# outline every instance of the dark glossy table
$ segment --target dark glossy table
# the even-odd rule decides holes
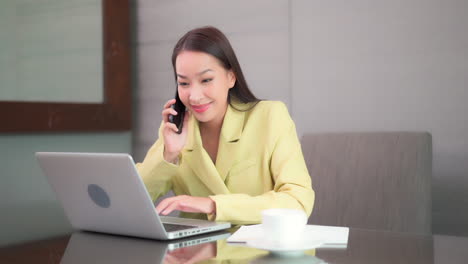
[[[270,254],[266,251],[226,243],[225,238],[216,241],[189,246],[194,240],[166,242],[85,232],[77,232],[71,235],[0,248],[0,263],[158,263],[287,263],[410,263],[414,264],[419,263],[468,263],[468,237],[420,235],[350,228],[347,249],[327,249],[319,248],[308,251],[303,256],[289,257],[281,257]],[[186,247],[175,249],[179,246],[184,246],[184,242]]]

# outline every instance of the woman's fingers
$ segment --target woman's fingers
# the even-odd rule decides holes
[[[174,132],[178,132],[178,128],[177,127],[174,123],[166,122],[165,124],[165,128],[166,127],[174,131]]]
[[[167,198],[160,202],[156,208],[157,212],[160,214],[166,215],[170,213],[175,210],[186,212],[197,213],[214,213],[215,209],[215,205],[214,201],[209,198],[205,197],[196,197],[184,195],[180,195],[182,196],[178,196]]]
[[[182,209],[186,206],[182,206],[186,204],[187,204],[186,200],[190,200],[190,196],[181,195],[179,196],[178,196],[167,198],[160,202],[156,208],[157,212],[160,214],[166,215],[170,213],[175,210],[182,211],[187,211]]]
[[[172,211],[176,210],[181,211],[180,206],[180,202],[181,201],[177,200],[172,202],[161,212],[161,214],[166,215],[170,214]]]
[[[170,108],[165,108],[162,112],[162,117],[164,121],[165,122],[169,122],[169,115],[176,115],[178,114],[177,111],[172,108],[168,107]]]
[[[175,104],[176,100],[177,99],[169,99],[164,105],[162,113],[162,117],[164,121],[164,122],[168,122],[168,115],[171,114],[176,115],[177,113],[176,111],[171,108],[171,105]]]
[[[156,207],[157,212],[160,213],[166,209],[169,205],[175,201],[182,199],[184,199],[185,195],[180,195],[178,196],[170,197],[163,200],[159,203]]]
[[[171,105],[175,104],[176,100],[177,99],[171,99],[167,101],[164,106],[164,109],[169,108],[170,108]]]

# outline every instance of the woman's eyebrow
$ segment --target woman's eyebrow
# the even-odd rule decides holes
[[[212,71],[214,70],[208,69],[207,69],[203,71],[197,74],[197,75],[201,75],[207,72]]]
[[[196,74],[198,75],[202,75],[207,72],[212,71],[214,70],[211,69],[207,69],[203,71],[202,71]],[[176,73],[178,74],[176,75],[180,78],[184,79],[188,79],[188,77],[181,74]]]

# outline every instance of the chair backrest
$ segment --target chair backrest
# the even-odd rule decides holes
[[[302,146],[304,155],[312,180],[313,189],[316,193],[315,204],[309,223],[314,224],[344,226],[426,234],[432,234],[431,221],[432,136],[425,132],[350,132],[348,133],[325,133],[307,134],[302,137]]]

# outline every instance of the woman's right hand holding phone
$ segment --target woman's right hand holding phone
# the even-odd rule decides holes
[[[176,99],[172,99],[167,101],[162,112],[162,116],[164,123],[163,131],[162,132],[164,140],[164,159],[168,162],[172,163],[176,163],[179,155],[185,145],[187,140],[188,124],[190,113],[189,111],[186,111],[183,122],[182,132],[179,134],[177,133],[178,129],[177,126],[169,121],[169,115],[178,115],[177,111],[170,107],[176,102]]]

